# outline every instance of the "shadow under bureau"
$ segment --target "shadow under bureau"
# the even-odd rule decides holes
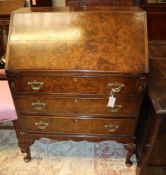
[[[18,144],[22,152],[26,152],[25,161],[31,160],[30,149],[30,145],[37,139],[44,137],[59,140],[82,140],[93,141],[112,140],[123,143],[128,152],[126,159],[126,163],[128,166],[132,165],[130,158],[135,152],[135,131],[143,98],[144,90],[146,86],[146,75],[148,72],[147,47],[146,18],[145,12],[137,8],[128,8],[95,7],[82,10],[70,8],[27,8],[21,9],[13,13],[11,20],[9,39],[7,51],[7,61],[6,70],[8,79],[18,116],[18,120],[13,123],[18,137]]]

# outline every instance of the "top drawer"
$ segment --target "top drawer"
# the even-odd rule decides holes
[[[103,76],[95,77],[88,77],[68,76],[20,76],[18,77],[14,77],[10,78],[10,84],[14,93],[38,93],[45,92],[43,93],[64,94],[100,94],[110,94],[112,90],[117,94],[134,95],[138,94],[142,91],[143,87],[143,83],[141,79],[141,78],[136,77],[118,76],[112,76],[106,77],[108,76],[101,77]]]

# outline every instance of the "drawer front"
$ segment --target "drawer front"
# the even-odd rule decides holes
[[[20,92],[25,93],[23,92],[34,93],[38,93],[42,92],[46,93],[65,94],[109,94],[112,90],[117,94],[124,94],[126,95],[131,94],[131,95],[140,93],[142,89],[143,84],[139,78],[137,77],[115,77],[117,76],[111,77],[64,77],[48,76],[44,76],[40,77],[36,76],[31,77],[25,76],[19,78],[15,78],[10,83],[13,90],[13,92]]]
[[[20,126],[22,131],[27,132],[32,132],[55,133],[68,134],[72,133],[77,134],[81,133],[82,134],[115,134],[132,135],[134,131],[135,125],[135,120],[133,119],[125,119],[117,120],[113,119],[113,120],[108,119],[104,119],[94,118],[96,119],[88,118],[71,118],[59,117],[37,116],[31,116],[25,117],[21,116],[19,120]]]
[[[112,108],[107,106],[108,102],[108,98],[63,98],[61,97],[57,98],[46,96],[47,97],[22,96],[18,96],[20,97],[15,97],[15,103],[19,113],[25,114],[32,113],[36,113],[36,115],[45,114],[60,114],[65,115],[63,114],[71,115],[75,114],[76,115],[118,115],[130,117],[135,117],[139,112],[141,100],[141,98],[132,97],[122,98],[117,98],[115,104],[116,105]]]

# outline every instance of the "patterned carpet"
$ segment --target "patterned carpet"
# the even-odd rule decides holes
[[[115,142],[110,142],[108,141],[96,143],[92,143],[85,141],[80,142],[66,141],[57,142],[44,138],[37,141],[31,146],[31,150],[32,158],[31,162],[27,163],[23,161],[24,154],[21,153],[17,145],[17,141],[16,136],[14,131],[4,130],[0,130],[0,175],[136,175],[136,163],[132,167],[129,168],[125,166],[125,161],[126,151],[124,150],[122,145]],[[136,162],[135,155],[131,158]]]

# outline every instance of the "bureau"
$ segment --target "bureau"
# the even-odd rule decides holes
[[[7,57],[6,72],[18,116],[18,120],[14,121],[14,125],[18,139],[18,144],[22,152],[26,153],[24,160],[27,161],[31,160],[30,145],[37,139],[44,137],[59,140],[67,140],[71,139],[77,141],[81,140],[94,141],[113,140],[124,144],[124,146],[128,151],[126,158],[126,165],[132,165],[131,158],[135,151],[135,131],[145,89],[146,85],[146,75],[148,72],[147,47],[146,18],[145,12],[138,8],[127,8],[96,7],[84,9],[76,9],[70,8],[24,8],[13,13],[11,20],[9,40],[7,50]]]

